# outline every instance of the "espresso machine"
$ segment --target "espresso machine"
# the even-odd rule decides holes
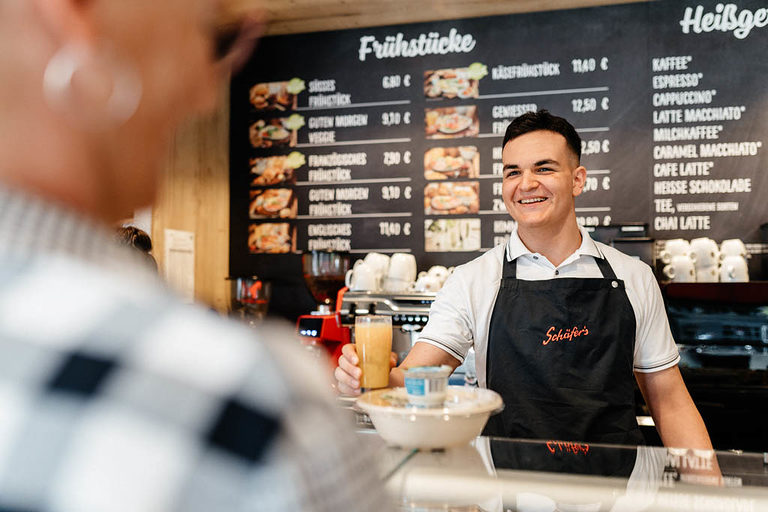
[[[303,343],[309,347],[323,347],[335,364],[338,360],[343,345],[350,342],[350,329],[339,322],[338,307],[341,301],[337,300],[343,293],[346,273],[350,267],[350,257],[348,253],[329,251],[312,251],[302,254],[302,266],[304,279],[310,292],[317,303],[317,309],[308,314],[299,316],[297,323],[297,331]]]
[[[417,293],[413,292],[393,293],[354,291],[344,289],[339,295],[338,312],[341,324],[348,328],[354,326],[356,316],[372,314],[391,316],[393,329],[392,350],[398,355],[398,365],[409,352],[419,333],[428,320],[430,307],[435,298],[435,293]]]

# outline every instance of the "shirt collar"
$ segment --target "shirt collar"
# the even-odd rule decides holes
[[[514,227],[510,234],[506,249],[506,255],[507,261],[512,261],[523,255],[534,255],[523,243],[519,237],[517,230],[517,226]],[[605,258],[594,240],[590,236],[588,232],[583,226],[579,226],[579,230],[582,236],[582,240],[581,244],[574,254],[581,256],[590,256],[603,259]]]

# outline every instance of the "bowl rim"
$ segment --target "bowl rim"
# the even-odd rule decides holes
[[[497,392],[486,388],[470,388],[463,386],[446,386],[446,393],[461,391],[487,395],[490,399],[485,403],[480,404],[471,410],[442,407],[427,408],[414,405],[410,405],[402,407],[377,405],[368,401],[377,395],[387,392],[392,393],[400,393],[407,395],[405,387],[384,388],[368,391],[359,396],[354,404],[366,413],[375,412],[391,413],[401,415],[434,416],[470,416],[487,413],[497,413],[504,409],[503,400]]]

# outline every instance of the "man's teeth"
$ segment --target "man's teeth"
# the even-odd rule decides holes
[[[533,204],[531,203],[541,202],[545,200],[545,198],[533,198],[529,199],[524,199],[520,200],[520,203],[525,204]]]

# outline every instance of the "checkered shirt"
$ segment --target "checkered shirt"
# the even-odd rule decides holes
[[[256,333],[200,308],[180,303],[130,250],[116,246],[109,232],[59,207],[0,189],[0,512],[104,512],[373,511],[390,509],[369,445],[353,433],[351,419],[342,415],[330,395],[329,381],[285,327],[268,326]]]

